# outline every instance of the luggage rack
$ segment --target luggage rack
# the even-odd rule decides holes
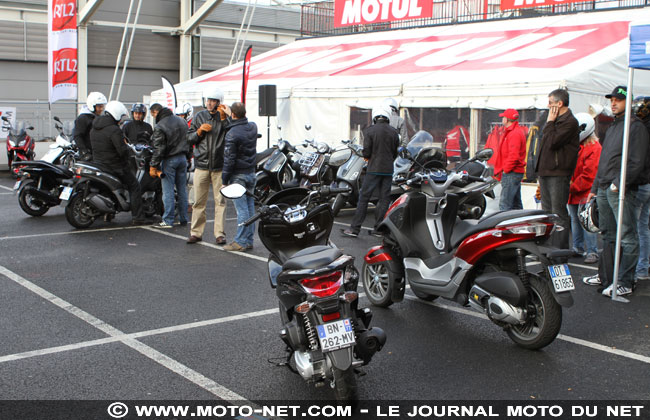
[[[319,157],[319,153],[315,152],[307,152],[309,153],[304,153],[298,161],[299,165],[304,166],[313,166],[316,162]]]

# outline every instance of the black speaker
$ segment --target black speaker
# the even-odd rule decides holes
[[[258,116],[277,116],[276,103],[276,85],[259,85],[259,109]]]

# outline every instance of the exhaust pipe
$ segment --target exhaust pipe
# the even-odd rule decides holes
[[[102,196],[98,194],[94,194],[87,198],[87,203],[94,208],[99,211],[103,213],[111,213],[115,212],[114,204],[109,198]]]
[[[47,192],[38,189],[31,186],[26,186],[25,190],[34,197],[50,205],[56,205],[59,203],[58,194],[56,196]]]

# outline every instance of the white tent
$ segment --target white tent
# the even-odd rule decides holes
[[[335,143],[350,136],[350,106],[369,108],[375,101],[392,96],[404,107],[495,109],[515,108],[519,109],[546,108],[548,92],[559,87],[567,87],[570,93],[570,106],[574,112],[584,112],[591,103],[607,104],[604,95],[617,85],[624,84],[627,72],[628,27],[631,20],[650,19],[650,8],[644,8],[509,20],[505,20],[370,33],[300,40],[257,56],[252,60],[247,98],[248,117],[260,126],[262,133],[268,120],[257,115],[258,85],[269,84],[277,85],[278,116],[270,121],[273,127],[271,138],[277,138],[276,125],[282,126],[282,136],[295,144],[305,137],[304,125],[309,122],[316,139]],[[201,105],[201,92],[212,83],[225,90],[227,104],[240,99],[242,62],[174,86],[180,102],[189,101],[195,105]],[[636,93],[650,95],[650,75],[640,74],[635,81]],[[152,92],[152,101],[163,100],[163,91]]]

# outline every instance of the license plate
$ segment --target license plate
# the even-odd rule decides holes
[[[70,197],[73,191],[73,188],[71,187],[64,187],[59,197],[60,200],[65,201],[69,200]]]
[[[321,345],[321,349],[323,352],[327,352],[351,346],[355,343],[355,337],[352,325],[349,319],[345,319],[317,326],[318,333]]]
[[[15,192],[19,189],[21,182],[21,180],[19,180],[14,184],[13,191]]]
[[[575,287],[567,264],[561,264],[557,265],[549,266],[548,268],[553,286],[556,292],[561,292],[573,290],[575,289]]]

